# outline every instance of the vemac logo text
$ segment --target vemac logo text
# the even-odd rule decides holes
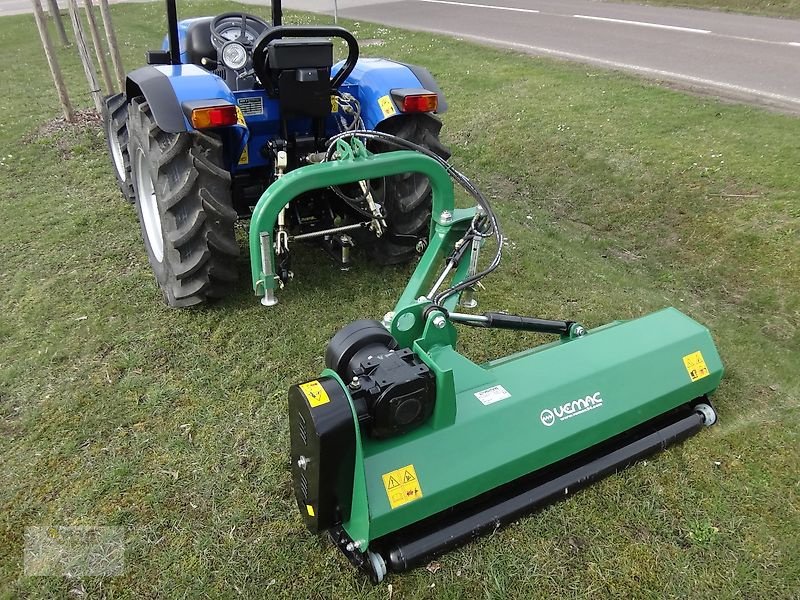
[[[552,426],[557,420],[562,421],[589,411],[603,406],[603,401],[599,391],[591,395],[588,395],[584,398],[572,401],[551,409],[544,409],[540,414],[540,420],[546,426]]]

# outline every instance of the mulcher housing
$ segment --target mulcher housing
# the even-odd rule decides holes
[[[562,333],[556,341],[479,366],[456,350],[457,334],[454,324],[478,317],[456,313],[457,294],[436,307],[428,298],[435,267],[449,254],[471,220],[475,210],[453,210],[452,187],[437,162],[427,157],[399,152],[374,157],[356,150],[343,160],[305,168],[266,192],[260,203],[278,206],[290,200],[291,194],[308,186],[339,183],[365,169],[374,174],[388,169],[425,171],[434,183],[434,222],[429,245],[400,300],[384,321],[356,321],[335,335],[326,354],[327,369],[316,379],[290,388],[289,396],[292,472],[297,503],[309,530],[328,533],[350,560],[379,582],[387,571],[403,571],[476,536],[568,494],[636,460],[691,435],[716,420],[707,398],[719,385],[724,368],[707,328],[672,307],[635,320],[614,322],[590,331],[571,321],[549,321],[498,315],[485,321],[492,326]],[[376,413],[362,402],[365,388],[393,408],[392,418],[403,425],[397,432],[375,434]],[[383,361],[395,365],[376,380],[370,370]],[[453,281],[464,280],[468,254],[453,272]],[[397,354],[414,369],[398,368]],[[254,263],[254,282],[263,277]],[[433,379],[435,392],[432,396],[428,377]]]

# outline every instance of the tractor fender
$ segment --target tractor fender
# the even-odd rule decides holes
[[[447,104],[443,93],[429,71],[423,67],[380,58],[360,58],[353,71],[345,81],[343,87],[352,86],[357,90],[358,99],[361,105],[361,113],[366,129],[376,129],[380,123],[400,113],[399,108],[392,96],[392,90],[413,89],[423,88],[438,95],[438,109],[436,114],[443,114],[447,109]],[[340,61],[334,68],[334,73],[343,65]]]
[[[179,133],[193,130],[185,115],[183,108],[184,103],[200,100],[223,100],[237,106],[236,98],[221,78],[195,65],[150,65],[135,70],[128,74],[126,84],[126,94],[128,99],[143,95],[151,107],[154,120],[159,128],[168,133]]]

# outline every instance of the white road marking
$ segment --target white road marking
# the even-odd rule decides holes
[[[692,33],[707,34],[711,33],[711,30],[699,29],[653,23],[629,20],[584,15],[574,14],[574,18],[624,24],[677,31],[680,31]]]
[[[452,0],[417,0],[421,2],[506,11],[536,14],[553,17],[566,18],[574,18],[653,28],[706,35],[722,38],[775,45],[800,47],[800,42],[793,42],[777,41],[725,34],[715,33],[711,30],[670,25],[648,22],[610,18],[588,15],[572,14],[574,15],[545,12],[537,10],[476,3],[460,2]]]
[[[472,3],[460,2],[445,0],[418,0],[421,2],[441,4],[488,9],[537,14],[541,12],[538,10],[509,7],[488,5]]]
[[[671,79],[708,87],[713,87],[741,94],[746,94],[786,103],[800,105],[800,97],[793,97],[699,77],[614,61],[563,51],[477,35],[471,34],[454,34],[448,31],[430,28],[424,30],[434,33],[446,35],[460,39],[468,39],[493,45],[532,51],[542,54],[624,70]]]

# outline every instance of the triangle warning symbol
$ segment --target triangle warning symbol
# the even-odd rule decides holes
[[[415,480],[416,479],[411,473],[409,470],[406,470],[404,474],[404,483],[407,483]]]
[[[399,486],[400,485],[399,483],[394,477],[390,476],[389,479],[387,489],[392,489]]]

